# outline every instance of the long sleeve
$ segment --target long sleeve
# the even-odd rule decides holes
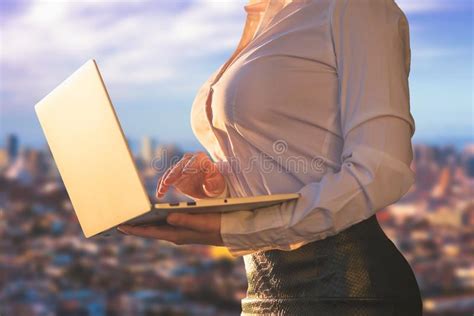
[[[222,214],[221,233],[224,243],[233,255],[237,256],[270,249],[292,250],[310,242],[331,236],[373,215],[377,211],[399,200],[409,189],[414,182],[414,173],[410,168],[412,157],[411,139],[415,130],[415,123],[410,112],[408,78],[410,67],[410,56],[408,23],[403,13],[392,0],[335,0],[331,5],[331,29],[339,86],[339,115],[344,144],[340,159],[341,165],[337,172],[329,171],[317,182],[309,183],[300,189],[301,196],[298,200],[252,211],[242,211]]]

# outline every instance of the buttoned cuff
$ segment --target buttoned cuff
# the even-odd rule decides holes
[[[274,206],[263,209],[259,209],[259,212],[251,211],[240,211],[225,213],[221,213],[221,235],[224,245],[233,256],[241,256],[259,251],[274,249],[282,249],[281,245],[287,243],[286,231],[280,214],[280,210],[278,206]]]

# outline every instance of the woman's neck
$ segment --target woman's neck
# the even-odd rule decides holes
[[[258,13],[263,12],[266,8],[269,1],[270,0],[249,0],[249,1],[244,7],[246,12],[249,13]]]

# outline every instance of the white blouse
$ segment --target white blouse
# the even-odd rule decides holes
[[[221,233],[225,246],[236,256],[272,249],[291,250],[313,241],[333,235],[371,216],[378,210],[399,200],[414,183],[414,172],[409,168],[413,157],[411,142],[415,129],[415,122],[410,112],[408,79],[410,68],[409,28],[406,17],[393,0],[275,0],[251,1],[243,8],[247,11],[247,19],[241,41],[229,61],[218,69],[199,90],[192,106],[191,121],[194,133],[225,174],[229,195],[237,197],[295,192],[302,194],[298,200],[260,209],[222,214]]]

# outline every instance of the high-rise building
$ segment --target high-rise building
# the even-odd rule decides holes
[[[179,147],[174,144],[161,144],[156,148],[154,160],[153,168],[159,172],[163,172],[172,165],[176,163],[181,159],[183,154]]]
[[[6,139],[6,147],[8,155],[8,159],[10,163],[14,161],[17,158],[19,149],[19,142],[18,137],[14,134],[9,134]]]
[[[431,190],[436,184],[438,180],[438,175],[440,171],[437,161],[436,162],[435,148],[428,145],[422,144],[418,144],[414,146],[414,169],[416,173],[417,178],[416,183],[416,188],[422,191]]]
[[[147,136],[145,137],[143,137],[141,147],[141,157],[144,161],[148,163],[148,162],[152,161],[153,157],[154,149],[154,140]]]
[[[474,178],[474,144],[471,144],[466,146],[463,150],[461,154],[461,163],[463,166],[465,170],[466,175],[471,178]]]
[[[18,154],[18,156],[13,163],[11,162],[5,172],[5,177],[10,180],[13,180],[24,185],[31,185],[34,180],[33,174],[32,176],[29,160],[29,150],[22,149]]]

